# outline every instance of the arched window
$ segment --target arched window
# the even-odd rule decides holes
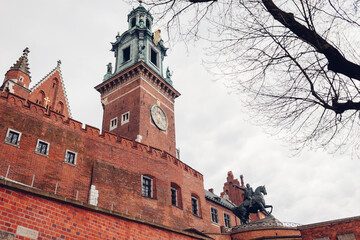
[[[131,27],[135,27],[136,23],[136,18],[134,18],[136,17],[132,18],[131,23]]]
[[[201,217],[201,207],[199,197],[195,194],[191,194],[191,199],[192,211],[193,215],[200,217]]]
[[[59,101],[56,108],[56,112],[59,112],[57,113],[63,114],[64,108],[64,104],[60,101]]]
[[[171,183],[171,203],[172,205],[177,207],[182,208],[182,199],[181,188],[175,183]]]
[[[55,77],[53,80],[52,88],[55,88],[57,86],[58,82],[58,81]]]
[[[45,95],[44,91],[41,90],[39,94],[38,101],[39,104],[42,105],[44,104],[45,99]]]
[[[146,28],[150,29],[150,22],[147,18],[146,21]]]

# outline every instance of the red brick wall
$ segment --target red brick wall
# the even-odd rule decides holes
[[[212,223],[210,217],[209,227],[207,231],[208,232],[220,232],[220,228],[221,226],[225,226],[224,219],[224,213],[226,213],[230,215],[231,222],[231,226],[233,227],[240,224],[239,219],[234,219],[236,218],[232,211],[224,207],[209,200],[206,200],[206,208],[205,206],[207,212],[211,213],[211,206],[212,207],[216,208],[218,211],[218,213],[219,223],[217,224]],[[210,216],[211,218],[211,214],[210,213]]]
[[[9,165],[10,169],[8,178],[30,185],[35,174],[34,187],[50,192],[54,192],[57,184],[57,194],[68,198],[75,199],[77,194],[80,201],[87,202],[89,193],[90,185],[94,184],[99,191],[99,206],[107,208],[113,208],[121,212],[127,212],[133,216],[140,216],[146,219],[182,229],[192,227],[201,231],[207,230],[210,220],[210,213],[205,207],[205,201],[203,181],[202,175],[177,159],[165,153],[145,145],[136,143],[116,136],[106,132],[100,136],[100,130],[89,126],[82,128],[82,124],[71,119],[64,121],[63,116],[53,112],[46,114],[44,108],[35,104],[24,105],[24,101],[17,97],[10,94],[0,97],[0,175],[5,176]],[[141,196],[141,174],[150,174],[156,178],[157,199],[148,199]],[[183,208],[172,207],[170,191],[171,181],[181,187]],[[22,133],[19,147],[5,143],[4,140],[8,127]],[[50,149],[48,157],[34,153],[38,138],[50,143]],[[192,193],[199,196],[201,208],[201,217],[192,215],[191,200]],[[76,166],[64,163],[66,148],[78,153]]]
[[[46,103],[40,93],[42,90],[45,94],[45,99],[46,97],[51,101],[47,103],[52,110],[61,114],[65,116],[66,118],[70,116],[70,112],[66,103],[66,95],[64,91],[64,87],[62,83],[61,78],[60,72],[56,69],[53,73],[48,76],[36,85],[32,91],[29,96],[29,100],[36,103],[37,99],[40,104],[45,107]],[[60,107],[62,104],[62,108]]]
[[[68,240],[91,239],[115,240],[118,239],[161,239],[166,240],[170,239],[177,240],[206,239],[170,229],[159,225],[148,223],[142,220],[131,220],[131,217],[123,217],[117,214],[112,214],[107,211],[94,211],[90,206],[78,207],[63,201],[58,202],[51,199],[47,199],[40,196],[28,194],[2,185],[0,188],[0,231],[14,235],[16,235],[16,239],[26,239],[16,234],[18,228],[24,227],[38,232],[38,240],[53,239],[70,239]]]
[[[138,64],[133,67],[137,70],[127,70],[107,81],[111,82],[114,79],[120,79],[117,84],[112,85],[111,88],[106,90],[101,96],[104,109],[103,126],[104,130],[109,131],[110,121],[117,116],[119,123],[117,128],[110,131],[117,135],[126,137],[132,140],[136,139],[138,134],[142,136],[142,143],[155,147],[168,152],[174,156],[176,155],[175,131],[174,114],[174,97],[166,94],[164,90],[164,84],[159,81],[156,85],[153,83],[150,75],[141,73]],[[155,126],[151,119],[150,112],[151,105],[159,103],[166,115],[168,120],[168,127],[166,131],[162,131]],[[121,115],[130,111],[130,122],[121,126]],[[145,65],[141,65],[143,68]]]
[[[5,78],[6,79],[11,79],[15,80],[15,82],[21,86],[22,86],[28,89],[31,81],[29,76],[26,74],[20,71],[16,70],[10,70],[6,73]],[[19,81],[20,76],[21,77],[23,77],[23,81]],[[19,94],[19,92],[14,92],[17,94]]]
[[[360,217],[353,217],[355,218],[350,218],[331,221],[326,222],[301,226],[300,228],[302,239],[307,240],[311,240],[317,238],[329,237],[330,240],[338,240],[337,236],[345,234],[354,234],[355,239],[360,239]]]

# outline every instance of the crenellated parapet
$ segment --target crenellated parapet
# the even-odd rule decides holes
[[[146,154],[167,161],[172,166],[181,170],[203,181],[203,175],[169,153],[159,149],[124,137],[118,136],[110,132],[104,131],[92,126],[80,122],[71,118],[67,118],[59,113],[55,112],[36,103],[30,101],[8,92],[0,92],[0,103],[5,104],[11,107],[16,111],[16,109],[20,109],[29,115],[37,116],[35,118],[43,118],[44,121],[49,121],[53,124],[62,126],[62,127],[80,134],[85,134],[85,136],[107,144],[129,149],[140,152],[138,154]]]

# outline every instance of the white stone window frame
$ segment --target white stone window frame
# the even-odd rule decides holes
[[[20,142],[22,134],[22,133],[13,129],[9,128],[8,128],[4,141],[6,143],[13,146],[20,147]],[[19,134],[19,136],[17,140],[17,143],[15,144],[7,141],[7,139],[9,136],[10,132],[14,132],[18,134]]]
[[[77,157],[78,153],[74,151],[67,149],[66,150],[64,159],[64,163],[75,166],[77,165]],[[67,157],[68,153],[71,153],[75,155],[74,158],[74,163],[71,163],[67,161]]]
[[[122,114],[121,117],[121,126],[125,124],[130,122],[130,111],[127,112]]]
[[[210,207],[210,211],[211,221],[212,224],[219,225],[219,213],[218,209],[214,207]],[[216,217],[216,221],[213,221],[213,211],[214,209],[214,213]]]
[[[119,123],[118,118],[119,117],[116,117],[110,120],[109,130],[111,130],[109,131],[116,129],[118,126],[118,121]],[[113,124],[113,120],[115,123],[116,124]]]
[[[224,224],[225,228],[230,229],[232,228],[231,219],[231,215],[228,213],[224,212],[223,216],[224,218]],[[227,226],[226,221],[227,223],[226,219],[228,218],[229,222],[229,226]],[[227,216],[229,217],[226,217]]]
[[[44,156],[49,157],[50,143],[41,139],[38,139],[37,142],[36,147],[34,153]],[[38,149],[39,143],[41,142],[46,143],[47,145],[46,153],[45,154],[37,151]]]
[[[142,175],[141,178],[141,188],[142,196],[145,197],[149,198],[153,198],[153,194],[154,190],[153,185],[153,181],[152,177],[151,177],[147,175]],[[150,196],[144,194],[143,189],[144,179],[146,179],[150,181]]]

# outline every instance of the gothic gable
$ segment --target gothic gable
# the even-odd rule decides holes
[[[31,92],[28,99],[33,102],[48,108],[53,111],[61,114],[67,117],[71,117],[71,113],[66,94],[65,88],[60,69],[60,62],[59,60],[57,67],[54,69],[31,89]]]

